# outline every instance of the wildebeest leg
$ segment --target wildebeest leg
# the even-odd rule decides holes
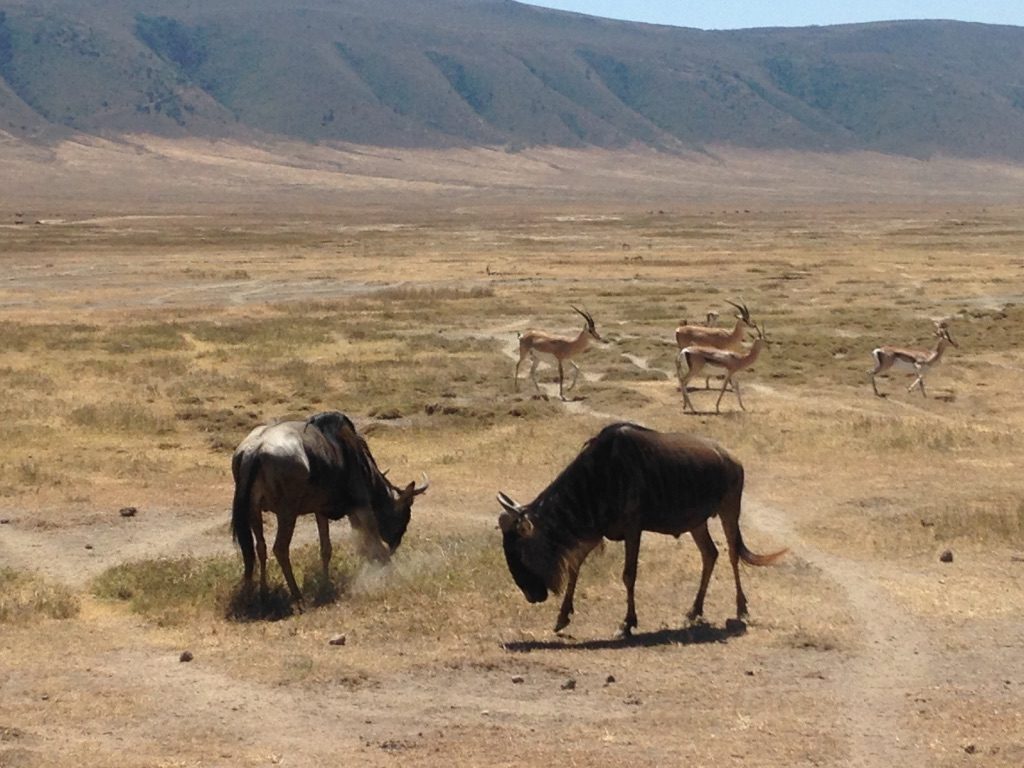
[[[724,501],[719,513],[727,542],[730,561],[733,572],[736,590],[737,618],[741,619],[747,617],[747,600],[742,588],[739,567],[741,540],[739,528],[740,502],[740,491],[732,494]]]
[[[638,558],[641,533],[640,531],[631,532],[625,536],[625,561],[623,573],[623,580],[627,593],[627,612],[619,632],[620,637],[628,637],[637,625],[637,619],[635,607],[635,584],[637,573]]]
[[[255,546],[260,568],[260,585],[261,593],[264,597],[268,593],[267,572],[267,550],[263,526],[262,512],[257,511],[251,515],[251,526],[255,541]]]
[[[577,550],[573,555],[568,565],[568,580],[563,600],[554,629],[557,632],[569,625],[574,609],[574,594],[580,569],[588,554],[601,542],[582,542]]]
[[[332,546],[330,538],[329,525],[329,519],[320,513],[316,513],[315,517],[318,529],[321,560],[322,564],[325,583],[329,582],[329,567],[332,555]]]
[[[293,534],[296,521],[296,517],[291,514],[278,513],[278,527],[273,548],[275,556],[279,563],[295,603],[301,605],[302,597],[297,584],[295,580],[290,560],[290,544]]]
[[[702,561],[702,567],[701,582],[692,607],[686,617],[692,621],[702,616],[705,597],[710,580],[718,555],[718,550],[709,532],[706,521],[690,532],[701,553]]]

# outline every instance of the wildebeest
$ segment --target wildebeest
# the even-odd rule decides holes
[[[394,486],[378,468],[366,442],[346,415],[336,411],[318,413],[305,421],[287,421],[255,428],[239,445],[231,458],[235,487],[232,514],[232,531],[243,555],[245,585],[252,583],[255,557],[259,557],[261,590],[267,592],[266,555],[262,511],[272,511],[277,517],[277,531],[273,548],[295,602],[301,605],[302,599],[291,568],[289,548],[298,515],[314,513],[318,527],[321,559],[326,578],[332,551],[328,522],[347,516],[360,539],[363,556],[385,561],[399,545],[410,521],[412,502],[428,488],[411,483],[403,489]]]
[[[703,565],[699,589],[688,616],[691,620],[702,615],[706,592],[718,553],[707,527],[708,518],[719,515],[725,532],[736,585],[737,615],[742,618],[747,613],[747,601],[740,583],[739,560],[754,565],[769,565],[787,551],[757,556],[744,545],[739,526],[744,476],[743,466],[716,442],[686,434],[662,433],[626,422],[608,426],[586,443],[579,455],[529,505],[519,505],[502,492],[497,497],[504,510],[499,518],[507,564],[515,581],[530,602],[540,602],[565,587],[565,596],[554,628],[556,632],[569,624],[578,572],[586,556],[605,538],[625,542],[624,582],[627,590],[627,611],[620,632],[627,636],[637,625],[634,590],[641,533],[647,531],[678,536],[689,531],[700,551]]]

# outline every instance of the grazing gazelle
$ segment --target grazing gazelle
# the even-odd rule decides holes
[[[572,358],[586,350],[591,338],[602,341],[602,337],[597,332],[593,318],[589,313],[571,305],[572,309],[581,315],[585,321],[584,327],[575,337],[561,336],[538,330],[529,330],[519,335],[519,359],[515,367],[514,382],[518,391],[518,374],[521,363],[529,355],[532,359],[530,376],[536,388],[540,390],[535,374],[539,363],[538,353],[551,355],[557,360],[559,379],[559,397],[564,400],[564,391],[563,387],[564,377],[563,362],[568,362],[574,370],[573,380],[567,389],[571,390],[576,384],[580,370]]]
[[[875,377],[891,369],[901,370],[916,373],[916,378],[906,391],[911,392],[915,387],[919,387],[922,395],[926,397],[924,378],[928,371],[940,361],[948,345],[958,346],[951,336],[946,321],[935,321],[936,348],[932,350],[909,349],[890,346],[882,346],[871,351],[875,361],[875,368],[869,372],[875,395],[880,397],[884,396],[878,390]]]
[[[736,373],[749,367],[755,363],[767,341],[763,326],[754,325],[757,335],[751,347],[744,352],[739,352],[700,346],[689,346],[682,349],[677,356],[676,370],[684,400],[684,408],[689,407],[691,411],[697,412],[688,396],[688,382],[707,365],[724,369],[726,373],[720,393],[716,402],[716,413],[719,413],[720,402],[730,382],[742,410],[746,410],[741,398],[738,380],[732,379]],[[684,361],[687,369],[684,375],[682,368]]]

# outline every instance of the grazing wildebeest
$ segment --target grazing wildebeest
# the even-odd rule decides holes
[[[316,414],[305,421],[287,421],[255,428],[238,446],[231,461],[235,485],[232,515],[232,532],[243,554],[245,584],[252,584],[255,556],[259,557],[261,590],[267,593],[266,546],[263,531],[262,511],[272,511],[277,517],[277,532],[273,548],[295,602],[301,606],[302,599],[292,571],[289,549],[297,516],[313,512],[317,521],[324,574],[327,578],[332,549],[329,534],[329,521],[348,516],[353,529],[360,536],[363,555],[384,561],[399,545],[409,523],[413,499],[428,488],[411,483],[402,490],[391,484],[377,466],[367,444],[348,417],[337,411]]]
[[[628,422],[606,426],[531,504],[521,506],[501,492],[497,498],[504,509],[499,518],[507,564],[516,583],[530,602],[541,602],[564,586],[566,590],[554,631],[569,625],[579,568],[586,557],[604,538],[625,542],[624,582],[627,590],[627,612],[620,631],[625,637],[637,626],[634,592],[641,532],[646,531],[676,536],[689,532],[700,550],[703,565],[699,589],[688,617],[692,620],[702,615],[705,595],[718,553],[707,527],[708,519],[717,514],[722,520],[735,580],[738,617],[745,617],[748,604],[741,586],[738,562],[767,566],[787,551],[757,555],[746,548],[738,526],[744,477],[743,466],[716,442],[682,433],[661,433]]]

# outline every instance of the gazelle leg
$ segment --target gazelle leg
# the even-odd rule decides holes
[[[573,378],[571,383],[568,388],[570,392],[576,385],[580,371],[580,367],[571,360],[568,360],[569,365],[573,367]]]
[[[558,359],[559,388],[559,395],[560,399],[564,400],[564,392],[563,388],[564,374],[563,363],[561,359]]]
[[[536,375],[537,368],[540,362],[538,356],[531,350],[530,354],[532,361],[530,372],[530,377],[537,391],[541,391],[538,383]]]
[[[720,393],[716,402],[716,414],[720,412],[720,402],[725,392],[730,380],[730,374],[725,377]]]
[[[743,405],[740,393],[740,389],[738,379],[732,382],[733,389],[736,395],[740,405],[741,409],[745,411],[745,406]]]

